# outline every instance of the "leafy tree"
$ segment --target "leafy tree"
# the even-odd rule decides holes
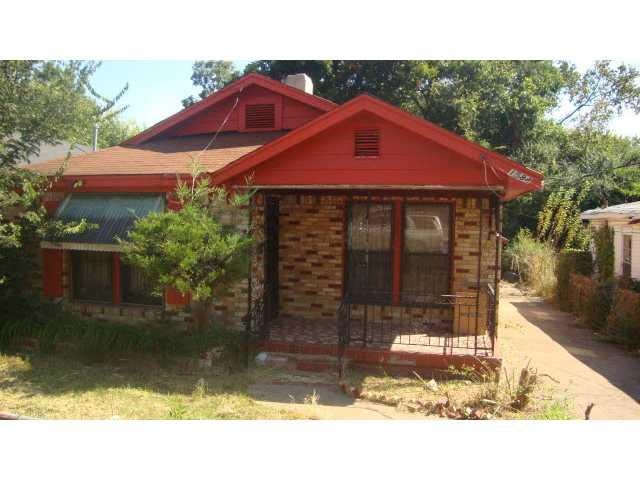
[[[166,287],[172,287],[184,294],[190,293],[198,307],[195,312],[196,327],[200,330],[208,327],[211,308],[215,298],[225,293],[238,281],[248,275],[249,250],[253,242],[250,233],[241,226],[240,217],[247,214],[245,207],[251,195],[231,194],[221,187],[211,186],[209,177],[202,176],[198,164],[194,163],[191,183],[180,181],[176,190],[176,196],[183,206],[180,210],[155,213],[136,221],[127,241],[121,241],[124,251],[124,260],[144,270],[158,294]],[[228,222],[221,222],[222,212],[231,216]]]
[[[117,116],[115,116],[102,121],[99,129],[98,144],[98,148],[105,148],[120,144],[122,142],[134,136],[142,130],[142,127],[132,120],[126,121],[121,119]]]
[[[28,159],[29,155],[38,153],[40,145],[44,143],[53,144],[63,140],[73,143],[81,141],[90,118],[90,112],[84,86],[95,69],[95,63],[71,62],[3,61],[0,65],[0,169],[0,306],[0,316],[14,310],[18,304],[31,289],[33,282],[35,242],[44,237],[55,239],[66,233],[78,233],[89,227],[85,222],[65,223],[48,218],[40,201],[42,194],[49,190],[55,178],[50,179],[16,166]]]
[[[637,83],[639,73],[636,68],[623,64],[613,67],[611,61],[596,61],[594,65],[587,70],[584,75],[580,75],[573,69],[568,69],[568,80],[567,93],[573,108],[559,121],[560,125],[571,120],[582,128],[597,129],[603,130],[615,114],[621,114],[624,109],[630,109],[636,113],[640,113],[640,87]],[[567,69],[567,64],[563,64],[563,68]]]
[[[585,249],[588,245],[589,238],[588,231],[582,226],[580,205],[586,194],[589,187],[578,190],[574,188],[562,189],[553,192],[548,196],[544,208],[538,213],[538,223],[536,235],[539,240],[549,243],[557,250],[568,248]]]
[[[0,166],[11,166],[28,161],[28,157],[38,153],[42,143],[52,144],[65,140],[73,144],[82,142],[85,138],[87,127],[91,122],[90,102],[86,96],[84,87],[96,67],[96,63],[84,62],[0,61],[0,132]]]
[[[194,85],[201,88],[198,100],[192,95],[182,100],[183,107],[187,107],[206,97],[212,93],[222,88],[228,83],[238,78],[240,74],[233,65],[234,62],[218,60],[211,60],[207,61],[198,61],[194,63],[191,79]]]

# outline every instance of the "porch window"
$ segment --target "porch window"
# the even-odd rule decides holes
[[[404,209],[403,249],[401,275],[401,300],[402,304],[423,303],[438,299],[441,295],[449,293],[450,275],[450,225],[451,209],[450,205],[426,204],[405,204]]]
[[[73,296],[75,300],[101,302],[112,302],[112,281],[113,261],[111,253],[104,252],[82,251],[74,251],[72,254],[72,272]]]
[[[392,292],[392,243],[391,238],[393,210],[391,203],[358,203],[350,204],[349,213],[348,229],[347,292],[353,302],[384,303],[390,303]]]
[[[623,277],[627,278],[631,278],[632,253],[632,235],[623,235],[623,258],[622,271]]]
[[[121,263],[121,295],[123,303],[137,304],[142,305],[162,305],[162,299],[160,296],[152,295],[152,288],[150,283],[142,270],[134,266]]]

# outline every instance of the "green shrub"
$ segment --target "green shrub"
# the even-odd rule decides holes
[[[599,228],[594,230],[592,234],[596,252],[595,253],[595,260],[597,273],[600,280],[605,281],[613,278],[614,274],[614,230],[607,225],[603,225]]]
[[[536,240],[527,229],[521,229],[505,250],[505,258],[509,263],[511,269],[519,274],[521,282],[536,293],[543,296],[548,297],[552,295],[554,291],[556,282],[555,270],[556,258],[556,252],[550,244]]]
[[[612,307],[607,318],[606,330],[608,335],[615,341],[622,344],[635,347],[640,346],[640,294],[623,288],[618,288],[615,294]]]
[[[557,256],[556,272],[557,282],[555,292],[555,297],[560,306],[564,308],[568,308],[570,289],[570,274],[575,273],[586,276],[591,276],[593,269],[593,259],[590,251],[572,250],[562,250]]]

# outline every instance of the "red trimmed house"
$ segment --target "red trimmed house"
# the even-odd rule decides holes
[[[541,174],[369,95],[362,95],[340,106],[313,95],[308,76],[290,76],[282,83],[252,73],[117,146],[71,158],[62,180],[44,200],[48,210],[62,218],[89,218],[101,227],[60,244],[43,243],[44,293],[51,297],[62,297],[73,308],[89,315],[128,321],[172,322],[190,320],[181,307],[189,300],[169,290],[162,301],[150,297],[141,273],[121,264],[114,235],[126,233],[134,217],[165,208],[177,208],[172,196],[178,175],[188,175],[189,156],[196,154],[214,182],[233,189],[245,187],[248,176],[257,190],[246,220],[265,233],[254,253],[249,278],[236,287],[232,296],[218,300],[215,314],[222,321],[238,324],[245,318],[272,350],[309,353],[343,353],[357,360],[420,362],[417,358],[442,359],[461,354],[493,358],[500,259],[501,203],[542,187]],[[48,174],[60,166],[61,159],[30,167]]]

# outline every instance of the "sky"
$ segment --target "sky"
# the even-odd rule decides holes
[[[125,84],[129,82],[129,90],[122,100],[122,104],[128,104],[129,108],[123,114],[123,118],[134,120],[143,127],[149,127],[183,108],[180,100],[199,91],[191,82],[192,65],[194,61],[188,60],[164,61],[152,60],[141,61],[129,60],[126,61],[104,61],[93,77],[92,83],[97,92],[106,97],[114,97]],[[629,136],[640,135],[640,116],[628,111],[611,121],[610,129],[617,134]],[[579,70],[585,70],[592,62],[582,61],[576,63]],[[241,71],[248,62],[247,60],[233,61]],[[557,117],[570,108],[567,103],[558,108]],[[638,68],[640,68],[640,61],[626,61]]]

